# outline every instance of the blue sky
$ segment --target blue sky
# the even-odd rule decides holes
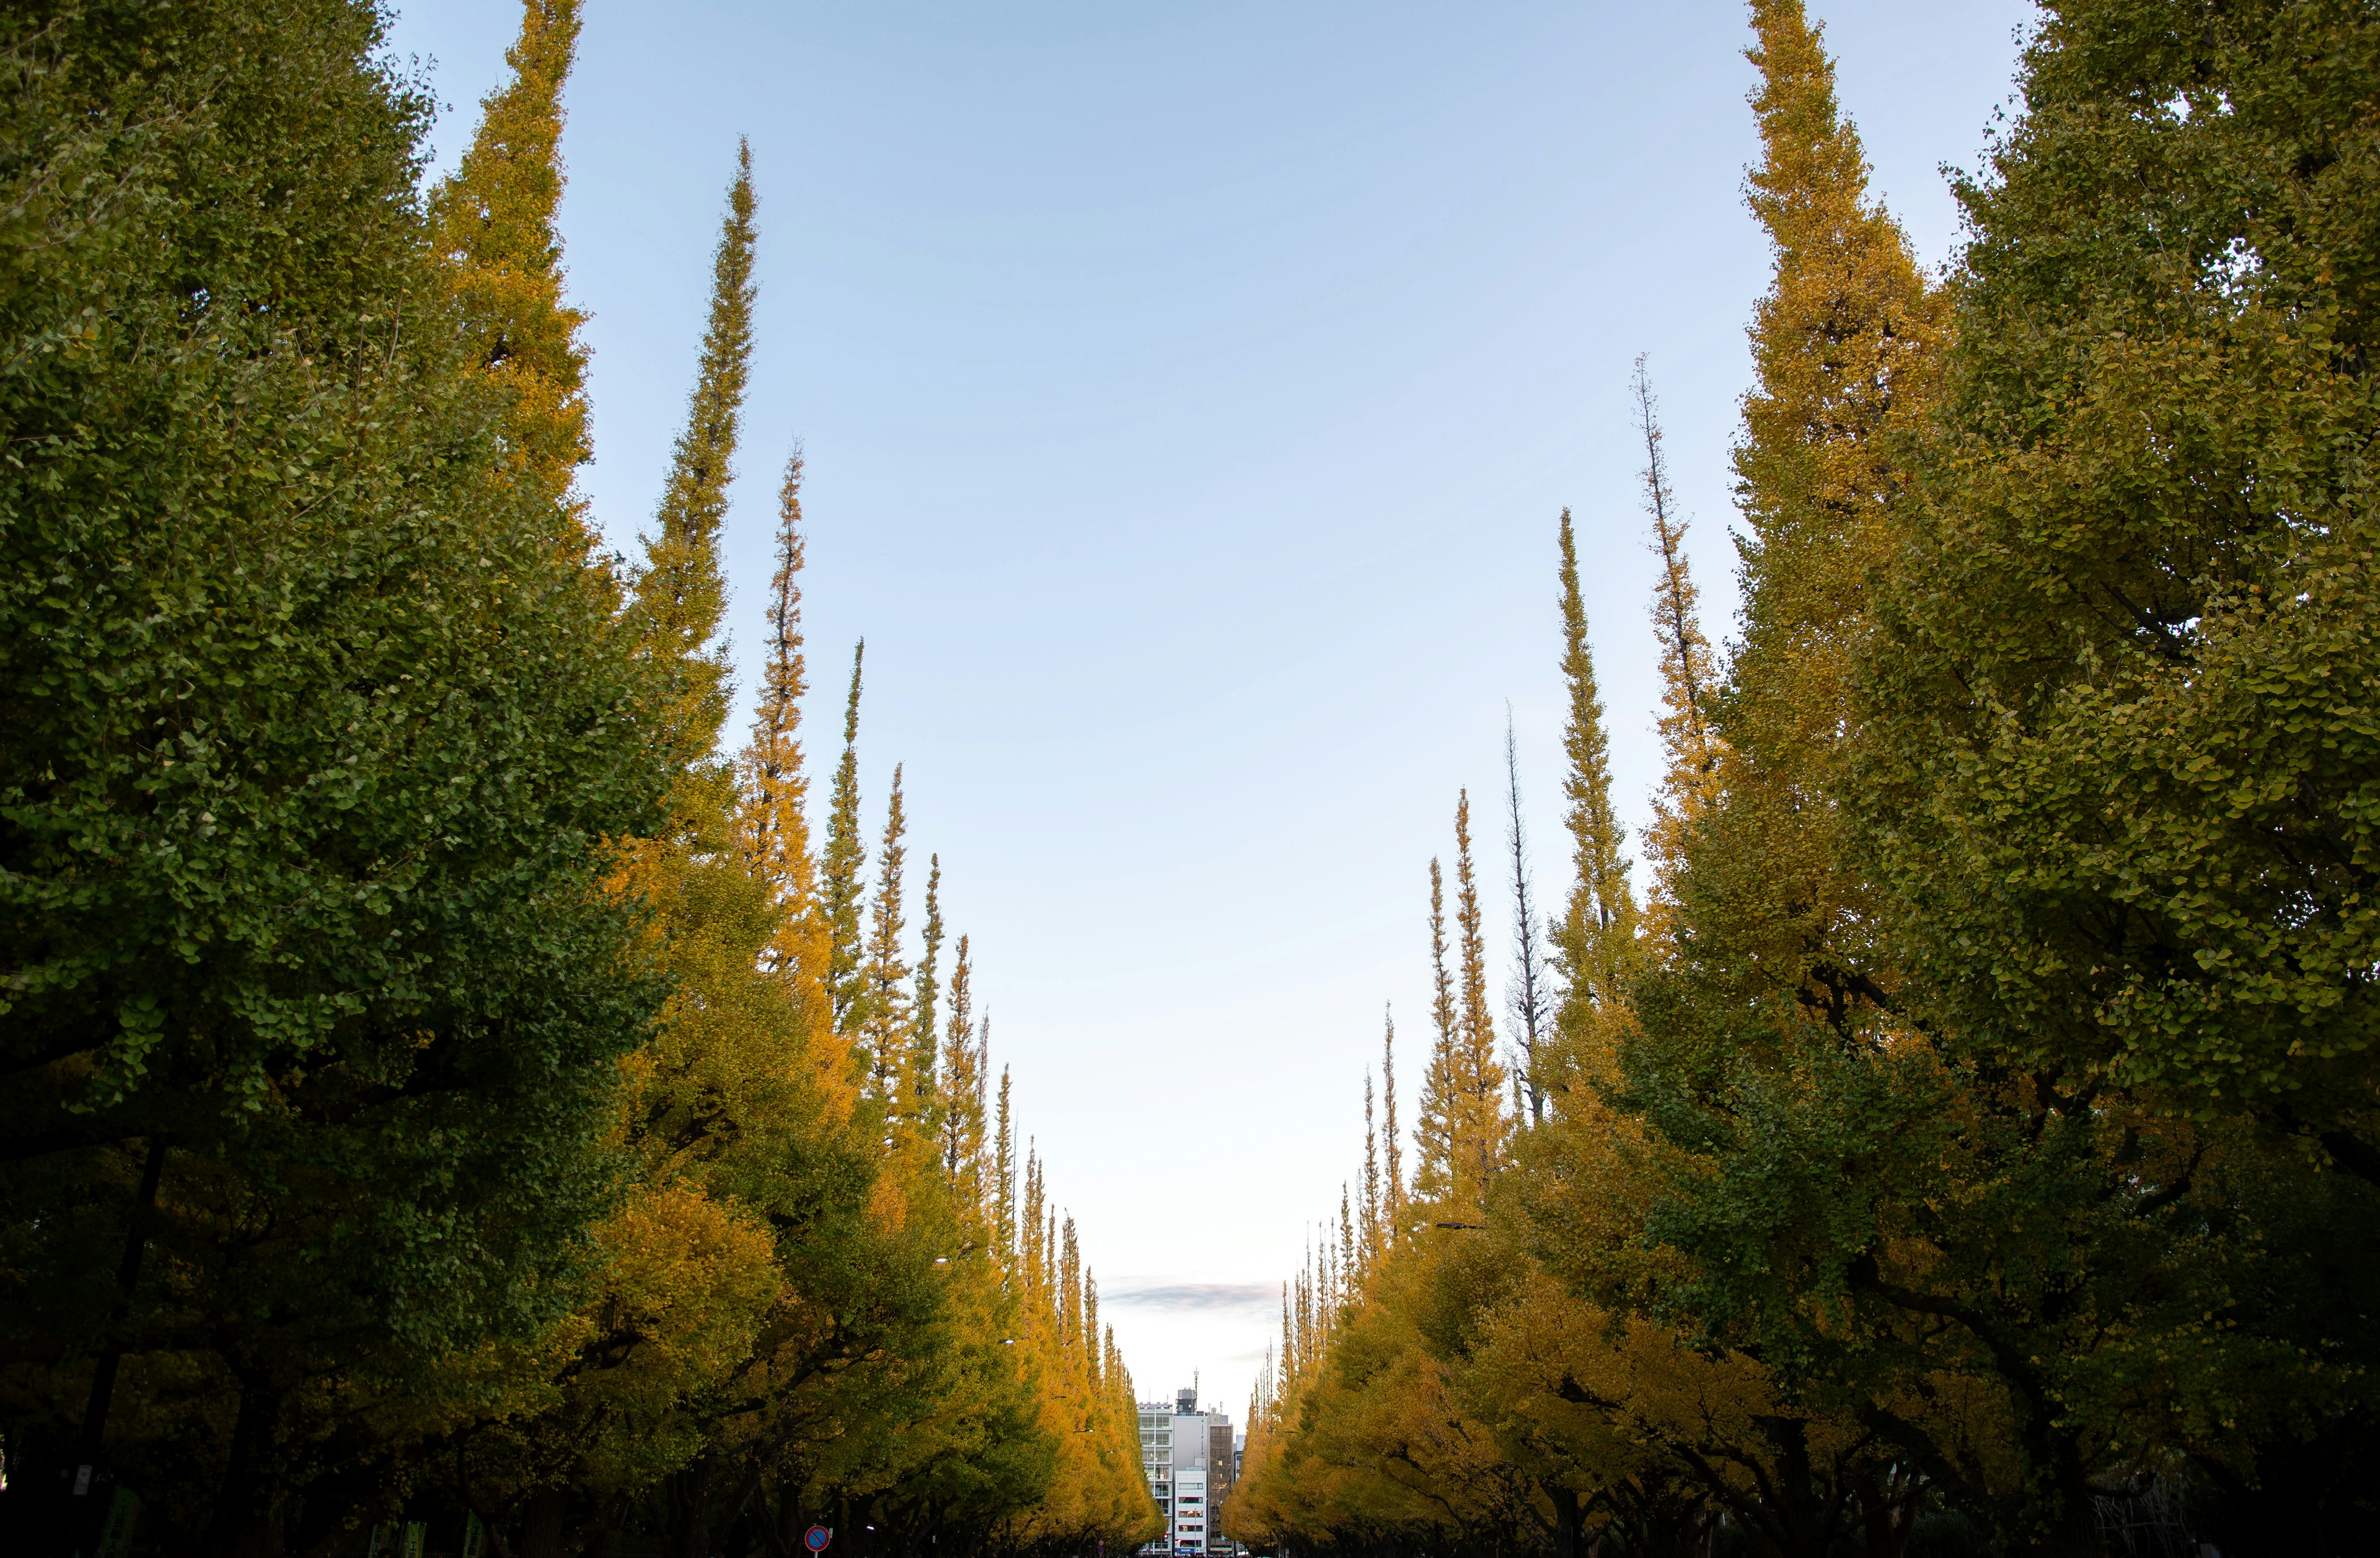
[[[1456,791],[1472,788],[1483,852],[1497,840],[1506,706],[1516,724],[1537,885],[1550,905],[1563,890],[1553,529],[1573,508],[1622,805],[1636,824],[1658,768],[1649,585],[1625,387],[1633,357],[1648,353],[1714,638],[1733,613],[1728,452],[1750,366],[1742,328],[1765,279],[1766,250],[1740,199],[1754,139],[1742,8],[1722,0],[1667,4],[767,4],[589,2],[565,145],[571,180],[563,216],[572,300],[589,310],[597,462],[584,481],[607,535],[627,552],[651,511],[690,383],[720,207],[738,134],[750,136],[761,201],[758,357],[726,554],[735,643],[759,645],[777,470],[792,438],[807,445],[813,758],[831,745],[852,640],[869,642],[860,752],[871,813],[903,761],[916,854],[941,853],[948,919],[975,940],[982,1000],[1059,1199],[1074,1211],[1143,1396],[1190,1383],[1237,1414],[1306,1235],[1360,1164],[1362,1079],[1393,1001],[1408,1100],[1425,1034],[1427,862],[1448,852]],[[1930,264],[1952,254],[1958,229],[1941,165],[1973,165],[2032,8],[2006,0],[1816,0],[1877,185]],[[412,0],[397,15],[393,48],[434,67],[442,166],[459,154],[519,15],[496,0]],[[1500,984],[1511,921],[1489,906]]]

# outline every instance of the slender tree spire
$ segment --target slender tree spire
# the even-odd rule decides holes
[[[976,1098],[978,1111],[982,1112],[988,1102],[990,1071],[989,1065],[990,1037],[991,1030],[991,1016],[988,1006],[978,1027],[976,1048]]]
[[[1043,1228],[1045,1198],[1042,1183],[1042,1173],[1034,1140],[1028,1138],[1022,1213],[1023,1255],[1022,1263],[1023,1289],[1028,1308],[1038,1315],[1046,1308],[1048,1270]]]
[[[1432,858],[1429,867],[1430,889],[1429,908],[1433,987],[1432,1020],[1437,1044],[1450,1049],[1456,1041],[1458,1016],[1454,981],[1448,967],[1442,875],[1439,859]]]
[[[1012,1274],[1019,1271],[1011,1084],[1010,1068],[1002,1066],[998,1092],[993,1196],[994,1235],[997,1248],[1001,1250],[1004,1266]]]
[[[1449,1208],[1476,1211],[1502,1150],[1504,1122],[1502,1101],[1506,1072],[1496,1057],[1496,1041],[1487,991],[1486,957],[1475,874],[1473,864],[1467,790],[1460,794],[1455,816],[1457,969],[1451,978],[1447,971],[1443,879],[1437,860],[1431,864],[1431,931],[1437,1032],[1424,1082],[1417,1137],[1418,1164],[1414,1189],[1420,1199]]]
[[[1560,612],[1563,634],[1561,670],[1569,698],[1563,744],[1568,766],[1564,783],[1565,825],[1572,837],[1574,877],[1556,942],[1556,953],[1565,982],[1558,1025],[1566,1041],[1575,1045],[1597,1005],[1621,1000],[1627,963],[1634,942],[1636,910],[1622,849],[1626,837],[1612,804],[1608,743],[1580,583],[1572,517],[1564,508],[1560,524]]]
[[[981,1062],[972,1012],[972,973],[968,937],[959,936],[949,990],[949,1008],[940,1069],[941,1087],[938,1094],[944,1172],[961,1206],[972,1215],[982,1214],[984,1132]]]
[[[937,1008],[940,993],[938,967],[940,950],[945,934],[939,901],[940,867],[938,854],[929,855],[929,874],[925,895],[925,918],[922,928],[923,952],[915,975],[911,1047],[916,1057],[913,1064],[921,1100],[931,1101],[937,1096]]]
[[[1644,358],[1638,357],[1632,386],[1647,460],[1643,476],[1646,511],[1655,528],[1652,547],[1660,563],[1651,615],[1660,642],[1665,711],[1658,723],[1667,762],[1666,779],[1655,801],[1655,819],[1645,839],[1665,902],[1673,901],[1670,887],[1682,863],[1684,844],[1694,822],[1717,795],[1722,744],[1709,722],[1706,704],[1715,672],[1713,652],[1699,626],[1698,595],[1682,547],[1687,524],[1677,513],[1668,479],[1657,409]]]
[[[1382,1201],[1376,1119],[1376,1092],[1373,1076],[1367,1067],[1365,1082],[1365,1150],[1363,1188],[1360,1213],[1360,1233],[1364,1272],[1367,1280],[1378,1268],[1384,1250],[1383,1219],[1385,1211]]]
[[[1057,1265],[1058,1228],[1058,1214],[1054,1206],[1048,1203],[1045,1169],[1038,1179],[1046,1210],[1043,1214],[1038,1240],[1040,1271],[1042,1274],[1044,1307],[1054,1314],[1054,1306],[1047,1302],[1050,1296],[1049,1286]]]
[[[1281,1334],[1279,1369],[1281,1378],[1280,1394],[1285,1399],[1291,1393],[1297,1376],[1297,1336],[1294,1325],[1290,1283],[1284,1282],[1281,1287]]]
[[[1675,498],[1668,478],[1662,432],[1644,355],[1637,357],[1631,386],[1647,458],[1641,479],[1645,493],[1645,508],[1656,527],[1652,548],[1660,559],[1662,573],[1658,584],[1653,615],[1667,655],[1663,675],[1675,682],[1671,700],[1694,742],[1708,741],[1706,699],[1715,676],[1710,651],[1699,627],[1698,591],[1692,580],[1682,548],[1689,523],[1675,512]]]
[[[1384,1010],[1384,1046],[1382,1070],[1385,1148],[1385,1205],[1388,1220],[1384,1241],[1393,1241],[1403,1231],[1406,1188],[1402,1167],[1402,1150],[1396,1101],[1396,1077],[1393,1048],[1395,1032],[1391,1007]]]
[[[1297,1270],[1297,1363],[1306,1369],[1320,1363],[1323,1357],[1323,1338],[1321,1333],[1321,1280],[1317,1270],[1318,1252],[1314,1247],[1314,1225],[1306,1225],[1306,1263]]]
[[[1502,1155],[1504,1123],[1502,1108],[1505,1071],[1498,1060],[1488,994],[1481,913],[1470,838],[1468,796],[1460,791],[1455,821],[1457,846],[1457,919],[1461,976],[1460,1060],[1458,1069],[1459,1123],[1449,1156],[1454,1160],[1459,1203],[1475,1209],[1484,1198],[1487,1185]]]
[[[1453,1144],[1461,1093],[1460,1020],[1453,979],[1448,966],[1442,871],[1435,857],[1429,863],[1429,920],[1433,984],[1433,1040],[1425,1069],[1416,1127],[1415,1193],[1426,1201],[1441,1200],[1451,1193]]]
[[[574,60],[580,22],[578,0],[525,0],[520,33],[505,55],[512,78],[483,100],[475,136],[453,175],[439,183],[429,202],[432,240],[444,262],[475,371],[504,387],[510,403],[505,441],[517,467],[559,493],[568,491],[576,468],[591,457],[583,383],[588,353],[577,334],[588,316],[562,302],[562,244],[555,218],[565,178],[559,143],[565,117],[560,99]]]
[[[1071,1214],[1062,1220],[1057,1272],[1062,1341],[1069,1353],[1077,1353],[1084,1344],[1081,1276],[1082,1269],[1076,1226]]]
[[[698,761],[713,749],[726,714],[729,668],[723,649],[710,648],[724,609],[724,586],[718,561],[718,537],[726,511],[749,368],[756,207],[751,181],[748,145],[743,145],[728,196],[728,208],[714,257],[712,296],[697,378],[640,572],[635,583],[633,612],[646,651],[662,664],[664,683],[660,724],[686,763]]]
[[[1342,1181],[1339,1219],[1338,1260],[1338,1296],[1342,1304],[1353,1296],[1355,1285],[1355,1272],[1359,1265],[1359,1246],[1356,1239],[1348,1185]]]
[[[1512,1078],[1525,1099],[1526,1114],[1515,1115],[1532,1124],[1542,1119],[1544,1103],[1543,1066],[1548,1063],[1553,1004],[1546,961],[1544,940],[1527,865],[1526,837],[1521,806],[1515,736],[1509,706],[1505,751],[1508,785],[1507,843],[1514,914],[1514,975],[1509,1003],[1515,1025],[1514,1037],[1521,1063]]]
[[[1325,1219],[1326,1236],[1319,1251],[1318,1265],[1318,1323],[1325,1337],[1330,1336],[1336,1329],[1341,1288],[1338,1252],[1334,1239],[1328,1235],[1329,1222]]]
[[[905,923],[904,887],[905,818],[902,767],[896,764],[889,796],[886,818],[878,855],[878,882],[870,910],[865,958],[862,1031],[871,1057],[871,1069],[877,1092],[892,1107],[914,1111],[919,1079],[909,1074],[914,1037],[914,1017],[906,987],[912,972],[901,951]]]
[[[821,872],[821,908],[828,931],[830,957],[827,980],[836,1031],[854,1035],[864,1014],[862,879],[865,867],[865,847],[861,829],[856,737],[863,677],[865,639],[856,644],[844,724],[844,749],[833,778]]]
[[[751,736],[738,764],[741,846],[749,869],[766,884],[783,920],[763,954],[763,968],[788,984],[811,1035],[824,1034],[832,1029],[832,1014],[825,992],[830,940],[818,893],[818,863],[812,850],[807,813],[808,783],[799,730],[801,700],[808,691],[798,578],[805,562],[799,493],[804,467],[798,444],[786,463],[780,496],[776,570],[771,584],[766,656]]]

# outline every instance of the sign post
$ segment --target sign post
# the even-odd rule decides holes
[[[132,1532],[140,1509],[140,1501],[128,1489],[119,1482],[113,1491],[110,1505],[97,1547],[98,1558],[128,1558],[130,1550]]]

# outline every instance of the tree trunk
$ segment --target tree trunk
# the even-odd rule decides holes
[[[271,1466],[277,1421],[278,1396],[261,1370],[234,1369],[239,1383],[239,1398],[229,1455],[211,1513],[203,1551],[211,1558],[282,1558],[282,1529]]]
[[[1557,1487],[1547,1490],[1556,1515],[1555,1544],[1556,1558],[1580,1558],[1580,1540],[1581,1515],[1580,1500],[1575,1491],[1565,1487]]]
[[[547,1488],[535,1493],[528,1502],[520,1547],[520,1558],[560,1558],[566,1522],[568,1502],[566,1491]]]
[[[792,1558],[800,1545],[804,1527],[801,1521],[798,1502],[789,1487],[777,1493],[772,1509],[766,1492],[761,1495],[764,1517],[759,1524],[768,1546],[776,1558]]]
[[[2034,1550],[2047,1558],[2097,1558],[2102,1552],[2091,1479],[2081,1457],[2077,1434],[2057,1423],[2045,1412],[2036,1463],[2047,1466],[2058,1497],[2056,1505],[2048,1509]]]
[[[1706,1505],[1697,1515],[1693,1551],[1696,1558],[1711,1558],[1721,1516],[1721,1510],[1717,1505]]]
[[[150,1138],[141,1176],[128,1217],[125,1249],[119,1264],[117,1296],[108,1317],[109,1336],[96,1363],[81,1426],[79,1456],[79,1464],[101,1465],[104,1430],[123,1353],[118,1333],[129,1317],[167,1149],[167,1138],[162,1133]]]
[[[1913,1523],[1913,1507],[1920,1480],[1912,1478],[1900,1486],[1897,1498],[1888,1494],[1886,1476],[1880,1471],[1871,1470],[1864,1480],[1862,1518],[1865,1528],[1868,1558],[1903,1558]]]
[[[1831,1545],[1827,1532],[1814,1517],[1820,1502],[1808,1449],[1806,1425],[1797,1418],[1756,1418],[1778,1453],[1774,1474],[1779,1507],[1774,1511],[1783,1538],[1782,1547],[1787,1558],[1825,1558]]]
[[[678,1501],[683,1519],[677,1547],[677,1558],[710,1558],[711,1521],[714,1501],[710,1463],[708,1457],[699,1458],[680,1474]]]

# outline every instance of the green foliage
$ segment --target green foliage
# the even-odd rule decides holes
[[[368,1521],[479,1516],[500,1558],[558,1558],[622,1540],[687,1558],[771,1545],[821,1517],[889,1550],[1077,1552],[1153,1535],[1123,1371],[1077,1238],[998,1093],[966,937],[944,986],[939,858],[912,955],[898,768],[869,892],[857,773],[858,654],[819,856],[802,817],[799,457],[786,469],[761,720],[730,762],[720,547],[752,356],[757,195],[740,152],[687,419],[630,593],[589,562],[571,474],[588,456],[577,314],[561,298],[561,101],[579,22],[570,0],[534,0],[463,167],[423,198],[424,96],[379,63],[381,15],[348,0],[108,4],[22,6],[0,21],[0,1296],[8,1516],[85,1457],[140,1490],[160,1542],[209,1554],[349,1552]],[[2366,1473],[2380,1446],[2380,1102],[2374,1093],[2373,391],[2380,23],[2353,0],[2061,0],[2026,46],[2023,110],[1961,189],[1972,241],[1937,288],[1876,203],[1818,30],[1795,0],[1752,0],[1762,156],[1746,191],[1774,256],[1736,457],[1744,617],[1724,665],[1703,634],[1644,364],[1634,381],[1666,692],[1645,912],[1629,886],[1571,517],[1559,532],[1569,883],[1557,1048],[1540,1053],[1533,921],[1524,929],[1525,1109],[1506,1116],[1465,796],[1456,808],[1452,919],[1432,862],[1433,1029],[1410,1187],[1389,1082],[1386,1143],[1292,1285],[1226,1518],[1241,1536],[1316,1552],[2096,1552],[2109,1508],[2186,1491],[2192,1540],[2289,1554],[2346,1552],[2375,1515]],[[1515,902],[1529,876],[1510,757]]]
[[[618,1056],[647,1030],[662,992],[634,949],[635,914],[598,892],[610,838],[649,824],[664,772],[636,716],[645,691],[613,625],[611,582],[555,547],[570,518],[555,493],[502,481],[501,408],[455,350],[414,189],[426,102],[373,62],[380,22],[367,6],[292,2],[270,6],[75,7],[8,19],[7,262],[0,410],[12,450],[0,473],[0,926],[6,925],[5,1297],[11,1334],[44,1336],[61,1369],[12,1375],[10,1417],[53,1437],[78,1424],[93,1350],[135,1350],[134,1406],[229,1458],[213,1497],[183,1514],[225,1540],[262,1517],[354,1398],[405,1372],[405,1355],[526,1332],[565,1305],[613,1175],[601,1145]],[[114,1292],[142,1142],[168,1149],[141,1290]]]
[[[2056,6],[2025,56],[2026,111],[1961,193],[1972,224],[1940,430],[1918,460],[1924,493],[1870,669],[1877,740],[1862,788],[1879,860],[1916,911],[1922,946],[1961,1031],[2030,1064],[2156,1090],[2174,1109],[2252,1115],[2316,1138],[2350,1171],[2380,1182],[2374,1093],[2375,783],[2373,490],[2363,449],[2376,424],[2370,357],[2380,263],[2370,103],[2380,67],[2380,23],[2354,4],[2107,3]]]
[[[587,553],[569,474],[586,456],[577,323],[558,290],[559,98],[577,29],[575,6],[534,3],[470,156],[430,203],[418,191],[427,98],[379,64],[380,14],[339,0],[60,6],[0,18],[0,1435],[10,1535],[88,1546],[44,1504],[60,1466],[86,1459],[140,1492],[143,1541],[208,1553],[350,1551],[369,1521],[480,1515],[498,1553],[575,1551],[627,1524],[703,1558],[721,1527],[867,1504],[978,1540],[1043,1516],[1064,1460],[1059,1405],[1103,1436],[1050,1542],[1140,1540],[1148,1516],[1128,1451],[1129,1383],[1092,1350],[1080,1293],[1038,1296],[1071,1373],[1020,1366],[1014,1249],[989,1250],[984,1163],[962,1175],[885,1149],[883,1112],[854,1108],[849,1059],[818,997],[831,970],[800,804],[793,475],[767,744],[756,827],[716,747],[726,698],[717,551],[749,359],[754,201],[747,157],[731,189],[699,376],[648,557],[628,601]],[[877,962],[898,972],[897,863]]]
[[[2380,1278],[2380,1158],[2370,1057],[2370,522],[2371,104],[2380,93],[2380,25],[2355,5],[2082,0],[2054,6],[2025,54],[2025,110],[1963,194],[1973,239],[1947,288],[1929,290],[1866,177],[1818,32],[1794,0],[1752,0],[1763,156],[1747,189],[1777,267],[1751,328],[1756,379],[1736,455],[1744,605],[1741,637],[1722,671],[1700,641],[1641,369],[1670,765],[1645,845],[1658,874],[1642,932],[1611,938],[1608,777],[1567,516],[1560,560],[1574,906],[1562,932],[1567,1087],[1500,1162],[1481,1214],[1402,1229],[1346,1296],[1302,1276],[1277,1370],[1259,1394],[1237,1529],[1298,1549],[1801,1553],[2103,1552],[2116,1514],[2167,1511],[2166,1536],[2246,1552],[2349,1552],[2369,1517],[2375,1362],[2363,1317]]]

